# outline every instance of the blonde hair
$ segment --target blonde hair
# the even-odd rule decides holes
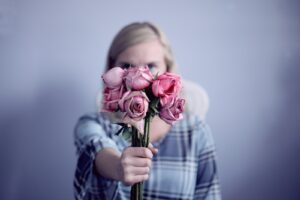
[[[114,67],[116,60],[120,53],[121,53],[128,48],[134,45],[145,42],[155,39],[158,39],[164,49],[165,64],[166,64],[168,72],[175,72],[175,63],[171,48],[169,43],[165,35],[158,26],[153,24],[149,22],[136,22],[128,25],[121,29],[117,34],[113,40],[109,49],[106,62],[105,71],[109,70],[110,68]]]

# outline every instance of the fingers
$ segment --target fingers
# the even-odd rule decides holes
[[[122,160],[123,163],[121,163],[125,166],[143,167],[151,167],[152,162],[151,159],[147,158],[133,157],[129,158],[127,157]]]
[[[148,158],[152,159],[153,155],[153,154],[157,154],[158,153],[158,149],[154,147],[151,143],[149,143],[148,148],[142,147],[128,147],[125,151],[132,156]]]
[[[120,165],[121,167],[121,181],[127,185],[132,185],[135,183],[147,180],[149,176],[151,166],[152,162],[153,153],[152,152],[149,148],[139,147],[127,147],[122,153]]]
[[[134,157],[139,157],[152,159],[153,155],[152,151],[148,148],[142,147],[129,147],[125,150],[126,152],[124,153],[127,153]]]
[[[151,143],[149,143],[148,148],[148,150],[149,148],[152,153],[153,154],[157,154],[158,153],[158,149],[154,147]]]
[[[123,182],[125,183],[123,184],[130,186],[136,183],[145,181],[146,180],[150,177],[149,176],[147,173],[146,175],[142,175],[130,176],[126,176]]]
[[[129,165],[124,165],[122,169],[123,169],[123,176],[122,181],[127,185],[132,185],[138,182],[144,181],[148,179],[150,171],[150,167],[137,167]]]
[[[148,175],[150,171],[150,167],[132,167],[128,169],[127,170],[126,174],[127,173],[131,174],[135,176],[142,175]]]

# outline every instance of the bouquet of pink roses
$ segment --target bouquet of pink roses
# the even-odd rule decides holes
[[[121,124],[119,123],[122,127],[118,133],[119,135],[121,133],[126,136],[131,136],[132,147],[148,147],[149,141],[150,123],[152,118],[157,115],[168,124],[172,124],[176,121],[181,120],[185,101],[185,100],[178,97],[181,89],[181,81],[179,76],[175,74],[167,72],[161,75],[157,75],[154,77],[147,66],[141,66],[124,69],[120,67],[115,67],[106,72],[102,77],[105,85],[104,89],[103,106],[102,111],[111,112],[121,112],[123,115]],[[131,199],[142,199],[143,183],[137,183],[132,186],[131,193]]]

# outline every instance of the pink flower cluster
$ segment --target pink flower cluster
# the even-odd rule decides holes
[[[103,111],[112,112],[120,111],[125,113],[123,122],[135,125],[135,123],[144,119],[149,109],[150,103],[159,97],[159,104],[156,109],[158,110],[160,118],[164,120],[166,123],[173,124],[176,120],[181,120],[185,101],[184,99],[179,98],[179,93],[181,89],[181,82],[180,77],[172,73],[167,72],[155,78],[154,77],[147,66],[142,66],[138,67],[134,67],[127,69],[123,69],[120,67],[115,67],[106,72],[102,77],[105,85],[103,102]]]

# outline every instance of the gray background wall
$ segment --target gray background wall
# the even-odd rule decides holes
[[[217,148],[219,169],[223,198],[232,200],[276,199],[300,199],[299,155],[300,147],[300,82],[299,78],[300,72],[300,29],[299,18],[300,4],[296,1],[279,0],[219,1],[122,1],[78,0],[42,1],[0,0],[0,190],[0,199],[10,200],[21,199],[72,199],[72,181],[76,161],[72,135],[74,125],[80,114],[95,110],[95,96],[98,89],[106,52],[111,40],[118,30],[129,22],[149,20],[158,23],[169,37],[183,77],[195,81],[203,86],[209,94],[211,105],[207,120],[212,128]]]

